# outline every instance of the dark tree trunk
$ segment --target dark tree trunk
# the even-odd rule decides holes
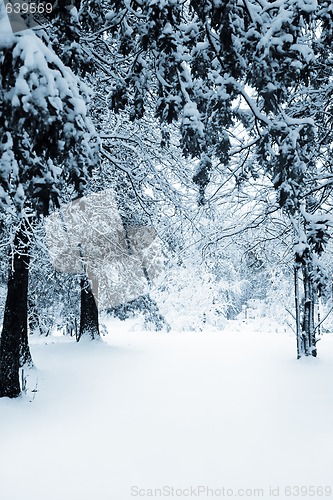
[[[29,247],[28,238],[22,229],[19,229],[15,237],[10,263],[7,292],[3,322],[3,326],[0,345],[0,397],[17,397],[20,393],[19,368],[26,363],[32,364],[32,360],[28,343],[28,331],[27,308],[28,289],[29,259],[28,253]]]
[[[300,305],[299,282],[299,267],[295,265],[294,272],[294,282],[295,304],[295,310],[296,314],[295,318],[296,322],[296,328],[297,348],[297,360],[301,357],[304,352],[302,341],[301,331],[300,318]]]
[[[80,327],[79,334],[77,338],[78,342],[82,336],[88,336],[93,339],[100,337],[99,329],[98,312],[96,292],[96,284],[94,287],[94,293],[93,293],[90,281],[87,275],[81,278],[80,286],[81,284],[81,302],[80,323]]]
[[[315,315],[315,308],[318,298],[317,289],[313,281],[312,271],[312,267],[310,262],[306,260],[299,265],[296,264],[295,269],[294,281],[295,287],[296,330],[297,342],[297,358],[299,358],[303,355],[311,355],[317,357],[316,338]],[[301,303],[299,291],[299,271],[300,267],[302,272],[301,278],[304,296]]]
[[[303,275],[304,297],[303,328],[302,327],[305,346],[305,355],[311,355],[316,357],[317,353],[316,344],[315,330],[314,319],[315,297],[315,288],[312,280],[311,265],[306,261],[303,265]]]

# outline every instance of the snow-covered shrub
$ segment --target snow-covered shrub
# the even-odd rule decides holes
[[[164,275],[161,286],[153,295],[167,321],[173,329],[182,331],[186,330],[223,329],[227,320],[235,315],[240,309],[242,282],[238,279],[237,274],[230,262],[226,262],[224,276],[216,276],[204,262],[197,264],[187,262],[180,265],[172,265]]]

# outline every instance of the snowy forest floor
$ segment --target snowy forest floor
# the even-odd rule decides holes
[[[192,498],[214,498],[209,491],[197,490],[198,486],[213,488],[219,497],[269,498],[273,495],[269,488],[279,488],[279,498],[290,498],[283,489],[288,486],[328,486],[332,480],[333,452],[333,337],[326,335],[319,344],[319,358],[295,360],[295,339],[287,334],[256,331],[256,321],[230,321],[224,331],[208,333],[160,333],[128,331],[130,322],[121,323],[115,320],[108,323],[109,333],[101,342],[84,342],[77,344],[74,339],[63,337],[32,338],[32,353],[37,368],[28,376],[28,391],[18,400],[0,400],[0,500],[129,500],[133,498],[160,498],[159,494],[150,490],[167,487],[171,497],[171,487],[178,489],[177,498],[188,498],[192,486]]]

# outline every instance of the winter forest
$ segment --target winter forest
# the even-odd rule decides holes
[[[330,384],[333,374],[333,3],[329,0],[38,0],[5,0],[0,3],[0,492],[0,500],[128,500],[132,498],[303,497],[319,498],[333,496],[333,398]]]

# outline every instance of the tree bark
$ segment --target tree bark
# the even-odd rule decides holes
[[[315,295],[315,288],[313,282],[312,283],[311,267],[309,263],[305,262],[302,267],[303,275],[304,297],[304,306],[302,331],[305,341],[305,354],[308,355],[317,356],[316,341],[314,319]]]
[[[21,226],[16,234],[10,260],[10,266],[2,332],[0,344],[0,397],[8,397],[13,398],[19,396],[21,391],[19,377],[19,368],[27,363],[32,364],[32,360],[28,343],[28,331],[27,306],[28,292],[29,258],[28,254],[29,248],[29,243],[28,238]]]
[[[93,293],[90,281],[87,275],[82,277],[80,282],[81,290],[81,302],[80,321],[80,325],[79,334],[77,338],[78,342],[82,336],[88,336],[92,339],[98,338],[100,337],[98,316],[97,297],[95,297],[96,291],[96,283],[94,286],[94,293]]]
[[[297,359],[298,359],[302,356],[303,352],[303,348],[301,335],[300,314],[300,307],[299,284],[298,282],[299,278],[299,274],[298,272],[299,270],[297,266],[295,266],[294,271],[294,285],[295,301],[296,323],[296,327],[297,349]]]

